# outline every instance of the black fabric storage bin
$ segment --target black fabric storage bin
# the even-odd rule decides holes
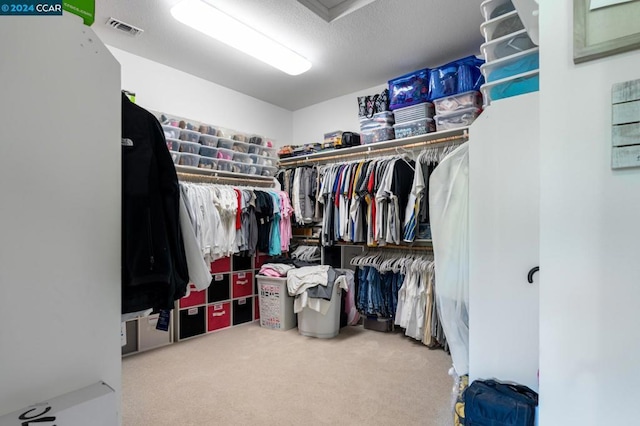
[[[253,317],[253,297],[246,297],[248,298],[239,299],[233,301],[233,325],[236,325],[252,321]]]
[[[249,256],[243,256],[233,255],[233,271],[247,271],[251,270],[253,266],[253,261],[252,263],[253,258]]]
[[[184,339],[205,333],[206,329],[205,307],[202,306],[197,308],[191,308],[180,310],[179,319],[180,317],[179,328],[179,338]]]
[[[214,274],[212,280],[211,285],[209,286],[207,295],[208,303],[212,303],[217,302],[228,300],[230,299],[230,274]]]
[[[323,264],[332,266],[334,268],[342,268],[342,250],[340,246],[333,246],[331,247],[324,247],[325,258]]]

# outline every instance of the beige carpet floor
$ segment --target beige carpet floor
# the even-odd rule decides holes
[[[450,358],[443,350],[431,350],[399,333],[382,333],[365,329],[361,326],[345,327],[335,339],[318,339],[299,335],[296,329],[283,332],[265,329],[254,323],[226,330],[123,359],[123,426],[294,425],[394,425],[449,426],[452,422],[449,406],[453,382],[447,372],[452,363]]]

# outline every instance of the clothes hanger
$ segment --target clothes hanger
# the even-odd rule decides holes
[[[413,153],[406,149],[402,147],[396,147],[396,152],[398,155],[396,158],[405,162],[411,169],[411,170],[415,172],[415,167],[410,164],[409,160],[413,160]],[[403,151],[403,153],[400,153],[399,149]]]

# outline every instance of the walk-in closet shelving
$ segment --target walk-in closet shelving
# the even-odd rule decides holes
[[[219,259],[211,263],[212,284],[206,289],[201,291],[192,290],[189,296],[176,301],[175,320],[175,340],[180,341],[235,326],[252,322],[259,319],[259,309],[255,278],[262,264],[266,262],[268,256],[263,253],[256,256],[248,257],[236,255]]]
[[[280,168],[286,168],[323,163],[328,163],[348,161],[356,161],[360,159],[379,157],[401,153],[416,153],[425,148],[444,146],[466,142],[469,137],[468,126],[454,129],[429,133],[417,136],[328,151],[301,156],[281,159]],[[366,243],[358,243],[339,241],[333,245],[322,247],[322,264],[327,264],[337,267],[349,267],[350,257],[370,248]],[[395,244],[388,244],[380,247],[384,249],[432,251],[432,243],[430,239],[417,239],[411,243]],[[320,245],[320,239],[307,234],[293,238],[300,244]]]
[[[176,165],[175,167],[178,174],[179,179],[191,181],[196,181],[226,184],[240,184],[256,186],[273,186],[274,178],[272,177],[257,175],[251,175],[239,173],[214,170],[200,168],[187,166]]]
[[[155,329],[158,319],[158,314],[127,320],[124,325],[128,343],[122,347],[122,355],[126,356],[168,345],[183,340],[207,334],[219,330],[259,320],[259,309],[255,277],[263,263],[270,257],[265,254],[259,253],[254,256],[231,256],[221,258],[211,263],[211,284],[207,289],[200,291],[193,289],[188,296],[176,301],[175,308],[171,313],[169,332]],[[176,165],[178,180],[199,183],[226,184],[230,185],[269,188],[274,186],[274,178],[270,177],[244,174]]]
[[[217,259],[211,263],[212,280],[210,286],[204,290],[198,291],[193,288],[188,296],[176,301],[174,320],[174,333],[176,342],[235,326],[252,322],[259,319],[258,299],[255,278],[260,268],[267,260],[269,256],[258,252],[255,256],[234,255]],[[275,178],[213,170],[201,169],[177,165],[176,169],[180,180],[188,182],[215,183],[238,186],[273,187]]]
[[[396,153],[400,150],[415,150],[435,145],[463,141],[468,140],[468,127],[463,127],[450,130],[429,133],[421,135],[405,138],[389,140],[381,142],[322,152],[315,153],[301,156],[280,159],[280,167],[289,167],[313,163],[350,160],[355,160],[359,158],[365,158],[372,155],[378,156]]]

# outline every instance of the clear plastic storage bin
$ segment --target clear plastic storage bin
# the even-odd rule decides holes
[[[260,165],[264,165],[263,159],[265,159],[266,158],[256,154],[249,154],[251,159],[251,162],[254,164]]]
[[[209,135],[205,134],[201,134],[200,137],[199,141],[201,145],[212,147],[217,147],[218,145],[218,139],[220,139],[216,136]]]
[[[261,175],[270,177],[275,176],[276,173],[278,169],[275,167],[263,166],[262,169]]]
[[[446,130],[469,126],[481,114],[481,110],[477,108],[469,108],[467,109],[461,110],[446,114],[440,115],[436,115],[435,118],[436,126],[438,130]]]
[[[163,125],[171,126],[172,127],[179,128],[180,126],[180,120],[173,118],[167,118],[165,119],[167,120],[163,121]]]
[[[201,145],[199,154],[204,157],[217,158],[218,154],[218,150],[219,149],[208,146],[202,146]]]
[[[165,138],[180,139],[180,134],[182,130],[178,127],[175,127],[166,125],[162,125],[163,130],[165,135]]]
[[[262,146],[264,147],[259,147],[260,151],[255,153],[262,155],[263,156],[264,156],[272,158],[277,158],[277,149],[272,147]]]
[[[248,138],[245,134],[237,132],[231,136],[232,141],[233,140],[243,142],[247,142]]]
[[[174,164],[179,164],[180,154],[179,152],[174,152],[172,151],[170,152],[172,160]]]
[[[421,135],[435,131],[436,127],[433,119],[429,118],[425,118],[404,123],[398,123],[393,126],[395,135],[397,139]]]
[[[216,170],[217,168],[217,159],[214,158],[201,156],[200,159],[198,167],[201,168],[205,169]]]
[[[232,150],[235,142],[233,140],[226,138],[220,137],[218,140],[218,148],[224,148],[222,149]]]
[[[250,165],[249,164],[241,163],[236,161],[232,161],[231,164],[231,171],[235,173],[239,173],[248,174],[249,169]]]
[[[217,134],[217,126],[215,126],[203,124],[204,125],[200,125],[199,129],[198,129],[201,134],[204,134],[212,136],[216,136]]]
[[[539,49],[538,47],[489,63],[485,64],[482,69],[484,75],[487,83],[505,78],[510,77],[530,71],[539,69]]]
[[[516,10],[512,11],[481,24],[481,32],[487,41],[490,41],[524,29],[524,25],[521,20]]]
[[[435,112],[438,115],[444,114],[468,108],[482,108],[482,96],[480,91],[471,91],[460,94],[434,100]]]
[[[394,110],[395,124],[398,124],[433,117],[435,113],[434,104],[429,102],[425,102],[420,104]]]
[[[180,144],[179,149],[180,147],[180,152],[183,152],[193,154],[198,154],[201,147],[200,143],[182,141]]]
[[[259,165],[266,166],[274,167],[277,166],[277,161],[276,159],[255,154],[250,154],[251,160],[252,158],[252,163]]]
[[[261,165],[272,167],[277,167],[278,163],[278,161],[276,158],[270,157],[262,157],[261,155]]]
[[[196,154],[191,154],[189,153],[184,152],[180,153],[179,161],[179,165],[185,166],[196,167],[199,165],[200,160],[200,156]]]
[[[505,14],[516,10],[511,0],[485,0],[480,4],[481,12],[485,21],[489,21]]]
[[[217,158],[220,159],[227,160],[231,160],[233,159],[234,151],[233,151],[229,149],[222,148],[218,148]]]
[[[246,164],[252,164],[253,162],[252,158],[249,154],[245,154],[240,152],[235,152],[233,156],[234,161]]]
[[[502,37],[481,45],[481,50],[487,62],[490,62],[526,51],[535,48],[536,46],[529,37],[526,30],[522,30]]]
[[[180,133],[180,139],[184,141],[197,143],[198,142],[200,137],[200,133],[199,132],[190,130],[182,129]]]
[[[368,144],[390,140],[395,139],[395,134],[393,126],[385,126],[387,127],[382,127],[366,132],[361,133],[361,140],[362,144]]]
[[[235,142],[232,149],[237,152],[245,154],[249,153],[249,149],[254,145],[247,143],[236,141],[238,142]]]
[[[262,136],[258,135],[253,135],[249,137],[248,141],[249,143],[262,146],[264,143],[264,139]]]
[[[170,151],[179,151],[180,145],[180,141],[177,139],[170,138],[166,138],[166,142],[167,146]]]
[[[482,90],[486,98],[487,102],[537,91],[539,90],[539,70],[534,70],[528,72],[489,83],[483,86]]]
[[[253,175],[258,175],[258,176],[262,175],[263,166],[255,164],[250,164],[252,165],[248,165],[248,172],[246,173]]]
[[[382,127],[390,127],[395,123],[395,119],[393,111],[385,111],[378,113],[374,114],[371,118],[365,118],[367,117],[360,118],[360,128],[361,132],[367,132],[375,130]]]
[[[233,161],[219,158],[218,160],[217,158],[217,170],[222,171],[231,172],[232,170],[232,165]]]

